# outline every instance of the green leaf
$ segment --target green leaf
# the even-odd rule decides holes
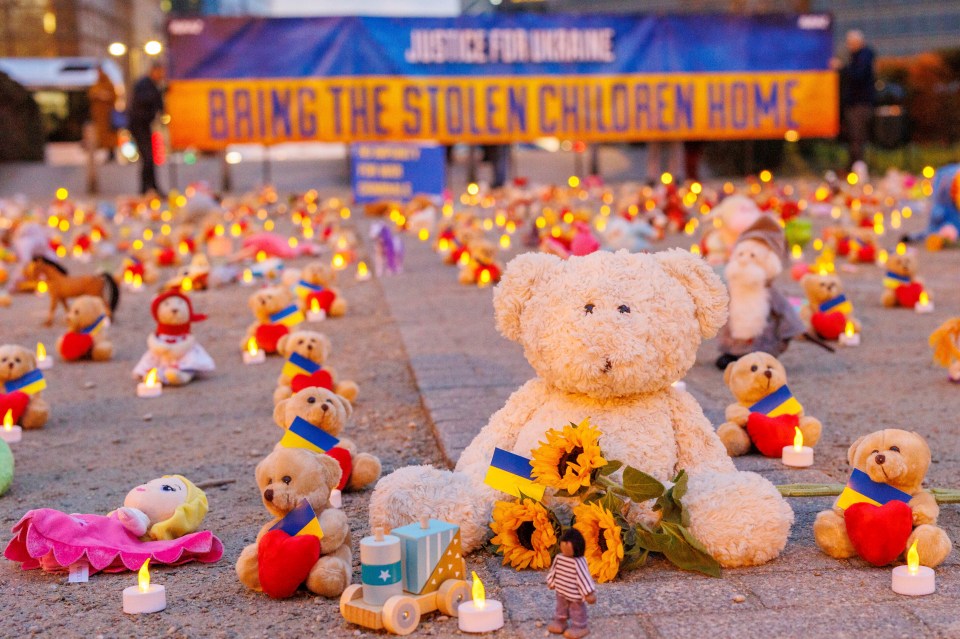
[[[721,577],[720,564],[704,550],[701,544],[694,539],[684,527],[668,523],[663,525],[663,529],[667,538],[662,550],[665,557],[673,564],[680,569],[698,572],[713,577]],[[694,543],[690,543],[691,538]]]
[[[637,546],[651,552],[663,552],[663,549],[668,542],[669,536],[663,533],[653,532],[641,527],[636,527]]]
[[[633,502],[640,503],[652,499],[660,497],[664,492],[665,486],[655,478],[630,466],[625,466],[623,473],[623,488],[626,495]]]
[[[606,492],[598,501],[599,504],[614,515],[618,515],[623,509],[624,502],[611,492]]]
[[[673,482],[674,486],[671,488],[672,496],[678,503],[686,493],[688,485],[688,476],[685,472],[685,470],[681,470],[674,479]]]
[[[599,469],[599,474],[602,476],[608,476],[614,473],[622,467],[623,463],[615,460],[611,460],[604,466]]]

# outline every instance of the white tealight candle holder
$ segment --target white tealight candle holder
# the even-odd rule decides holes
[[[924,294],[922,294],[920,300],[915,304],[914,309],[916,313],[921,314],[926,314],[931,313],[935,310],[933,302]]]
[[[838,340],[841,345],[849,347],[854,347],[859,346],[861,342],[861,338],[859,333],[853,333],[849,334],[845,332],[840,334]]]
[[[158,378],[156,369],[151,369],[142,382],[138,383],[137,388],[137,397],[142,398],[155,398],[162,395],[162,385]]]
[[[264,363],[266,360],[266,355],[264,349],[259,349],[255,352],[251,352],[247,350],[243,350],[242,356],[244,364],[249,365],[255,365]]]
[[[892,590],[899,594],[911,596],[920,596],[935,593],[935,573],[933,569],[925,566],[917,566],[915,572],[911,572],[910,566],[902,565],[894,568],[892,572]]]
[[[687,389],[686,383],[682,380],[679,380],[671,384],[673,388],[679,391],[686,391]]]
[[[800,446],[799,448],[793,445],[789,445],[782,448],[782,463],[787,466],[794,467],[807,467],[812,466],[814,457],[812,448],[807,446]]]
[[[5,425],[0,428],[0,437],[6,444],[12,444],[20,442],[22,438],[22,428],[18,425]]]
[[[503,627],[504,623],[503,607],[500,601],[486,599],[482,584],[475,572],[473,573],[472,600],[461,603],[458,608],[458,627],[460,631],[475,634],[491,632]]]
[[[327,316],[326,312],[321,309],[319,310],[309,310],[307,313],[307,322],[320,322],[326,320]]]
[[[150,583],[148,568],[149,560],[147,560],[140,569],[138,579],[138,585],[128,587],[123,590],[123,612],[129,614],[142,614],[159,612],[166,608],[166,595],[164,586]]]
[[[53,358],[46,356],[42,359],[37,358],[37,368],[41,370],[48,370],[52,368],[54,364]]]

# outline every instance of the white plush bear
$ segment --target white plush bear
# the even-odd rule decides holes
[[[714,336],[727,318],[727,293],[723,284],[702,259],[678,249],[655,254],[598,253],[562,260],[547,254],[526,253],[510,262],[493,298],[497,324],[501,334],[520,343],[537,376],[516,391],[463,452],[454,472],[423,466],[402,468],[379,481],[370,503],[371,526],[393,528],[427,515],[459,524],[465,551],[477,549],[487,536],[493,503],[505,495],[486,486],[484,480],[495,446],[530,458],[547,431],[586,418],[602,433],[600,444],[605,456],[633,466],[666,482],[683,468],[690,474],[689,489],[683,501],[690,515],[690,530],[722,565],[729,567],[755,565],[774,559],[785,546],[794,513],[770,482],[756,473],[737,471],[699,405],[690,394],[670,387],[693,366],[700,340]],[[656,519],[649,502],[629,508],[631,521]]]

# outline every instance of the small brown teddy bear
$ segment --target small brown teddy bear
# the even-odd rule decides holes
[[[249,338],[255,337],[259,347],[269,354],[276,354],[279,340],[290,332],[290,328],[286,325],[272,320],[271,316],[290,307],[295,304],[293,296],[287,288],[280,286],[263,287],[248,298],[248,305],[257,320],[249,325],[241,344],[241,349],[245,349]]]
[[[923,280],[917,276],[918,270],[918,258],[915,251],[909,250],[902,254],[896,253],[890,255],[886,264],[886,272],[883,279],[884,290],[881,297],[882,304],[886,307],[902,306],[908,308],[913,308],[919,300],[920,294],[925,290]]]
[[[327,317],[339,317],[345,314],[348,307],[347,302],[338,288],[334,286],[336,282],[336,271],[325,263],[320,261],[314,261],[305,265],[300,273],[300,279],[297,288],[301,301],[301,306],[304,311],[311,310],[313,300],[317,300],[317,307],[326,313]]]
[[[737,401],[726,408],[726,421],[716,431],[730,456],[745,455],[750,449],[751,443],[766,456],[780,456],[783,447],[793,442],[796,426],[800,429],[805,445],[813,447],[821,436],[822,424],[816,418],[804,415],[802,406],[794,399],[787,386],[787,375],[784,367],[773,355],[758,351],[744,356],[728,365],[724,372],[724,381]],[[783,405],[783,412],[771,418],[768,413],[775,412]]]
[[[319,368],[315,371],[310,371],[291,361],[285,364],[277,381],[277,387],[274,393],[274,404],[288,398],[293,394],[307,387],[321,387],[332,391],[351,402],[356,401],[359,390],[355,381],[339,379],[333,368],[323,366],[330,354],[332,346],[328,337],[320,332],[305,330],[297,330],[280,338],[277,344],[277,352],[288,359],[295,354]]]
[[[298,416],[335,437],[339,437],[352,414],[352,408],[349,401],[324,388],[312,387],[302,390],[277,404],[274,410],[274,422],[286,430]],[[348,452],[348,459],[342,463],[344,475],[336,488],[350,490],[361,490],[377,481],[381,474],[381,463],[377,457],[368,453],[358,453],[354,441],[341,437],[339,443],[333,450],[339,448]],[[342,461],[338,455],[337,461]]]
[[[861,325],[854,315],[853,306],[844,293],[843,285],[839,277],[832,273],[807,273],[800,279],[800,285],[807,297],[808,303],[800,311],[801,318],[809,328],[822,338],[835,341],[846,328],[846,322],[850,321],[858,334],[861,330]]]
[[[486,240],[473,241],[469,246],[470,258],[468,264],[461,264],[458,276],[458,280],[461,284],[468,285],[474,284],[483,287],[499,283],[503,266],[496,261],[497,249],[492,243]]]
[[[37,389],[38,383],[31,378],[38,374],[36,357],[33,352],[18,345],[7,344],[0,346],[0,420],[10,411],[14,422],[26,429],[37,429],[44,426],[49,416],[49,406],[42,396],[42,389]]]
[[[270,529],[306,499],[316,514],[323,536],[320,542],[320,556],[302,579],[293,584],[292,590],[304,582],[309,591],[327,597],[338,597],[350,583],[352,570],[350,527],[346,514],[341,510],[329,506],[330,493],[341,479],[341,467],[332,457],[301,448],[286,448],[278,446],[256,466],[255,476],[263,504],[273,518],[260,529],[256,542],[244,548],[235,567],[239,580],[250,589],[259,592],[266,590],[260,580],[264,569],[259,564],[259,544]],[[270,571],[283,570],[283,566],[272,566]],[[268,585],[266,591],[273,596],[277,596]],[[279,553],[278,562],[284,557]],[[301,565],[291,569],[303,569]]]
[[[891,488],[904,493],[910,513],[905,512],[902,523],[890,518],[878,520],[879,507],[867,504],[854,493],[842,494],[832,509],[819,512],[814,523],[814,534],[817,545],[827,554],[840,560],[859,555],[876,565],[883,565],[895,560],[916,541],[921,565],[934,567],[943,562],[952,551],[952,544],[945,531],[936,525],[940,509],[933,495],[920,487],[931,462],[931,452],[924,438],[917,433],[896,429],[886,429],[860,437],[849,448],[848,461],[856,470],[866,474],[855,487],[853,478],[846,491],[854,486],[860,494],[872,492],[870,487]],[[857,523],[862,530],[851,530],[851,509],[867,505],[874,531]],[[898,535],[902,536],[903,545],[897,544],[890,550],[890,539]],[[873,537],[881,537],[881,552],[877,555],[877,542]],[[853,520],[863,519],[862,514]]]
[[[66,319],[69,330],[57,340],[57,350],[65,361],[75,361],[83,359],[91,359],[95,361],[106,361],[112,358],[113,346],[107,337],[107,329],[109,325],[108,308],[100,296],[83,295],[74,299],[69,306]]]

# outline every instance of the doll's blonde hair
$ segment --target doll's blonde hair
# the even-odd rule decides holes
[[[933,332],[929,339],[929,344],[934,349],[933,357],[935,362],[944,367],[950,366],[953,361],[960,360],[960,317],[948,320]]]
[[[154,540],[171,540],[196,531],[200,526],[208,510],[208,503],[204,492],[187,479],[181,475],[165,475],[164,478],[175,478],[183,482],[187,489],[187,497],[184,503],[177,507],[173,515],[168,519],[154,524],[148,531],[149,537]]]

